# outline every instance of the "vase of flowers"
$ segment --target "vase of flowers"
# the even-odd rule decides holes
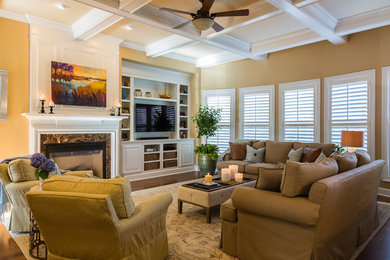
[[[37,178],[40,182],[40,190],[42,187],[42,181],[48,178],[50,172],[54,171],[56,168],[56,166],[53,160],[47,158],[44,154],[40,153],[36,153],[30,158],[30,162],[31,166],[36,167],[35,174]]]

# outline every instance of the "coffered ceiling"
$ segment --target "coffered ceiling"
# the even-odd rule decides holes
[[[269,53],[289,48],[319,41],[326,40],[334,44],[343,44],[347,42],[349,34],[390,24],[390,0],[266,0],[215,0],[210,12],[216,12],[248,8],[250,13],[247,17],[218,17],[214,19],[226,29],[219,32],[210,29],[201,33],[190,24],[178,30],[173,28],[178,25],[189,20],[191,16],[184,14],[178,15],[158,10],[163,7],[195,12],[201,7],[201,2],[196,0],[57,0],[12,0],[0,0],[0,16],[7,11],[27,16],[36,16],[71,26],[75,38],[82,40],[87,40],[98,34],[106,34],[123,40],[121,45],[130,48],[145,51],[148,56],[155,57],[162,55],[195,63],[200,68],[247,58],[258,60],[266,60]],[[64,9],[58,8],[58,2],[66,4]]]

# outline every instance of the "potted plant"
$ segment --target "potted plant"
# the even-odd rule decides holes
[[[215,136],[216,132],[219,128],[218,124],[221,119],[221,109],[217,109],[205,106],[200,106],[197,112],[193,118],[193,121],[197,129],[198,134],[197,135],[198,138],[204,138],[204,143],[196,147],[194,152],[198,154],[198,164],[203,177],[209,172],[212,176],[215,172],[218,155],[219,148],[215,145],[206,143],[209,137]]]

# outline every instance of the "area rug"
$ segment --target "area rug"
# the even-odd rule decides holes
[[[219,217],[219,209],[216,209],[211,212],[212,216],[212,224],[206,223],[205,210],[197,206],[186,203],[183,204],[183,214],[178,214],[177,209],[177,191],[179,186],[185,183],[194,181],[190,181],[167,185],[149,189],[133,192],[132,195],[135,205],[139,204],[156,194],[163,192],[170,192],[173,196],[173,201],[168,210],[167,219],[167,226],[169,246],[169,255],[168,259],[176,260],[177,259],[183,260],[192,259],[196,260],[205,259],[234,260],[235,258],[223,253],[219,248],[221,225],[222,221]],[[356,249],[351,259],[355,259],[359,255],[390,217],[390,204],[379,202],[378,204],[379,212],[379,225],[375,230],[368,240],[363,243],[360,247]],[[28,253],[28,234],[24,233],[11,233],[27,259],[32,260]]]

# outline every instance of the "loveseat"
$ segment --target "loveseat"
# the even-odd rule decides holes
[[[257,179],[259,169],[270,169],[280,173],[283,171],[284,165],[288,159],[289,152],[293,149],[297,150],[302,147],[313,148],[311,149],[321,148],[324,155],[328,157],[334,152],[335,144],[308,143],[294,142],[280,142],[272,141],[240,140],[230,144],[230,147],[235,144],[239,144],[248,145],[255,149],[265,148],[263,158],[263,162],[257,163],[250,162],[245,160],[245,155],[241,155],[240,159],[232,158],[232,153],[231,148],[224,152],[217,164],[217,168],[219,173],[222,168],[227,168],[231,165],[238,165],[238,170],[240,173],[244,173],[244,177]]]
[[[369,156],[361,151],[357,155],[346,154],[347,164],[342,164],[343,156],[324,159],[317,163],[287,162],[280,184],[280,191],[273,191],[266,188],[260,188],[261,175],[255,188],[236,188],[231,199],[221,205],[222,231],[222,248],[225,253],[235,256],[242,260],[249,259],[349,259],[355,249],[367,239],[378,224],[377,203],[377,192],[385,162],[380,159],[369,163]]]

